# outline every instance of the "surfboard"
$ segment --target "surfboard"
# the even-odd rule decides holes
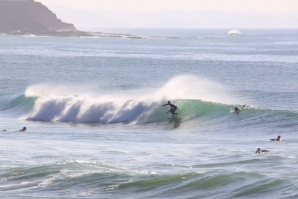
[[[269,139],[272,141],[277,141],[278,142],[282,140],[273,139]]]

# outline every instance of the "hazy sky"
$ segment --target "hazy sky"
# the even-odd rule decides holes
[[[75,9],[101,10],[112,11],[130,11],[145,12],[168,11],[190,11],[213,10],[229,11],[238,12],[245,12],[249,11],[271,13],[277,13],[298,12],[298,0],[36,0],[48,5],[62,6]]]
[[[177,27],[188,28],[282,28],[298,28],[298,0],[36,0],[49,7],[62,20],[68,22],[73,23],[78,27],[158,27],[173,28]]]

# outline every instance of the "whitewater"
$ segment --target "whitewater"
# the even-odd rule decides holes
[[[297,76],[298,56],[298,30],[239,30],[240,34],[229,35],[229,30],[171,29],[125,29],[122,33],[137,35],[145,39],[111,38],[73,38],[0,36],[0,65],[1,69],[0,86],[0,137],[1,141],[0,156],[0,198],[188,198],[298,198],[297,132],[298,128],[298,81]],[[168,106],[161,106],[170,101],[178,107],[177,112],[180,119],[172,121]],[[255,154],[256,148],[267,149],[268,153]],[[278,136],[283,137],[281,142],[269,141]],[[23,127],[27,128],[26,132],[19,132]],[[235,107],[239,107],[241,111],[235,112]]]

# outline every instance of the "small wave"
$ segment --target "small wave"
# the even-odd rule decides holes
[[[24,34],[26,35],[21,35],[21,37],[34,38],[43,38],[52,37],[50,36],[40,35],[28,34]]]
[[[143,36],[139,36],[128,34],[123,34],[109,33],[93,32],[91,32],[91,35],[93,36],[86,36],[88,37],[85,36],[81,38],[89,38],[87,37],[95,38],[118,38],[135,39],[148,39],[147,37]]]
[[[157,174],[152,172],[144,171],[133,171],[133,169],[128,169],[118,165],[109,165],[104,163],[96,162],[72,160],[65,160],[59,162],[38,166],[23,168],[16,168],[3,171],[0,176],[1,180],[0,190],[11,193],[18,193],[30,190],[40,191],[38,192],[55,191],[62,195],[69,194],[70,188],[72,193],[71,197],[86,196],[91,196],[97,198],[104,194],[110,194],[112,190],[114,195],[124,196],[127,195],[127,199],[132,194],[154,198],[174,197],[191,198],[212,198],[216,197],[227,198],[250,197],[264,196],[270,194],[277,194],[289,189],[292,185],[281,179],[269,178],[265,175],[252,172],[237,171],[233,172],[224,172],[216,171],[208,172],[192,170],[188,172],[166,173]],[[279,192],[273,191],[278,189]],[[26,192],[30,195],[31,192]]]
[[[242,33],[239,31],[235,29],[233,29],[229,31],[228,34],[229,35],[233,36],[237,35],[241,35]]]

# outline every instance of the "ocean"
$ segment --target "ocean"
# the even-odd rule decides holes
[[[229,29],[123,29],[114,31],[142,36],[144,39],[114,38],[68,38],[21,36],[0,36],[0,66],[1,70],[0,85],[0,197],[13,199],[36,198],[127,198],[131,199],[152,198],[206,198],[210,199],[227,198],[298,198],[298,71],[298,30],[251,30],[247,29],[239,30],[242,34],[228,35]],[[178,106],[176,119],[170,120],[169,106],[161,106],[169,101]],[[258,148],[270,150],[260,154],[254,153]],[[281,135],[282,142],[269,141]],[[19,132],[23,127],[27,128],[26,132]],[[239,107],[241,111],[235,112],[234,107]]]

